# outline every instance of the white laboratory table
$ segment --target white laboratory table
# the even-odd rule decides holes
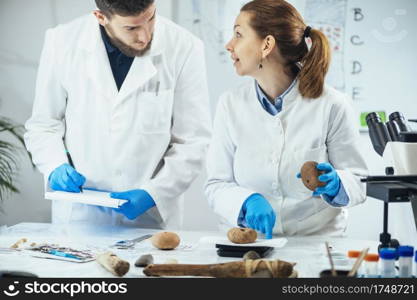
[[[124,277],[146,277],[143,273],[143,268],[138,268],[134,266],[136,259],[143,254],[152,254],[154,258],[154,263],[164,263],[170,259],[176,259],[178,263],[191,264],[208,264],[235,261],[240,259],[218,257],[214,245],[199,243],[200,238],[208,236],[218,236],[223,239],[226,234],[219,232],[187,231],[177,231],[181,238],[181,244],[177,249],[169,251],[158,250],[152,246],[149,240],[138,243],[134,249],[122,250],[108,247],[118,240],[135,238],[148,233],[153,233],[158,231],[144,229],[108,226],[74,225],[56,225],[40,223],[22,223],[9,227],[0,227],[0,248],[9,247],[21,238],[28,238],[28,244],[33,242],[40,243],[53,243],[78,249],[90,249],[97,253],[108,250],[112,251],[122,258],[130,262],[131,266],[130,270]],[[327,240],[332,247],[334,255],[334,261],[338,269],[350,269],[346,258],[341,257],[337,254],[345,255],[347,251],[352,249],[359,250],[370,246],[370,252],[377,252],[378,241],[356,240],[344,238],[318,237],[288,237],[286,245],[282,248],[276,249],[269,255],[267,259],[278,259],[298,263],[295,267],[301,277],[318,277],[321,270],[329,268],[329,263],[326,253],[324,244]],[[95,261],[84,263],[79,263],[37,258],[21,253],[4,253],[0,252],[0,270],[14,270],[30,272],[40,277],[69,278],[82,278],[115,277]]]

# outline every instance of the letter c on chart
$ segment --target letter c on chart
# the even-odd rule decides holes
[[[353,35],[351,38],[351,43],[354,45],[363,45],[364,43],[365,42],[361,41],[359,36],[357,35]]]

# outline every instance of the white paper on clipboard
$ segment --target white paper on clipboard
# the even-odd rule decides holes
[[[45,193],[45,199],[50,200],[56,200],[69,202],[76,203],[81,203],[91,205],[100,206],[104,207],[117,208],[127,202],[127,200],[117,199],[111,198],[109,192],[95,191],[84,189],[82,193],[74,193],[59,191],[50,191]]]

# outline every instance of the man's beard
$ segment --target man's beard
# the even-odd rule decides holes
[[[115,35],[113,31],[110,27],[111,26],[105,26],[106,30],[111,34],[109,35],[108,33],[108,36],[110,40],[112,45],[116,47],[125,55],[129,57],[140,57],[147,53],[151,47],[153,39],[153,34],[151,38],[151,39],[148,43],[145,48],[138,50],[134,48],[131,47],[120,40],[114,37]]]

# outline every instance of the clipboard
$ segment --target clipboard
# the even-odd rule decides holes
[[[73,203],[79,203],[98,206],[114,208],[118,208],[125,203],[128,202],[127,200],[111,198],[109,192],[98,191],[85,188],[82,193],[74,193],[59,191],[49,191],[45,193],[45,199],[50,200],[55,200],[68,202]]]

